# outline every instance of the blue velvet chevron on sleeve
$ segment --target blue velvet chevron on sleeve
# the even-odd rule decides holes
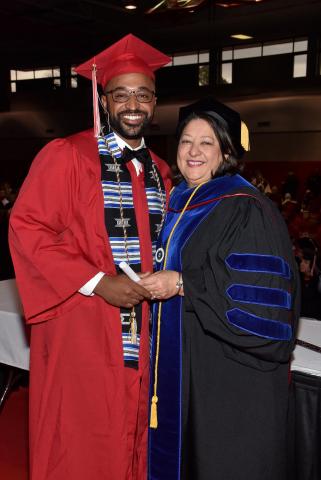
[[[290,340],[292,336],[292,329],[290,325],[277,321],[260,317],[237,308],[233,308],[225,313],[230,324],[244,331],[266,338],[274,340]]]
[[[284,290],[275,288],[263,287],[256,286],[245,284],[233,284],[226,290],[227,294],[232,300],[245,303],[259,304],[260,305],[274,307],[278,307],[290,309],[291,307],[291,295]]]
[[[291,271],[288,263],[282,258],[278,256],[247,253],[232,253],[226,258],[225,263],[230,270],[255,274],[262,273],[262,280],[264,283],[265,273],[267,279],[272,276],[282,277],[285,282],[285,288],[271,288],[270,286],[260,285],[260,286],[249,283],[251,277],[247,276],[247,284],[237,283],[230,284],[226,290],[227,297],[234,302],[244,304],[262,306],[266,316],[266,306],[269,312],[273,309],[291,309],[292,301],[291,295],[287,290],[287,280],[291,280]],[[230,324],[246,332],[259,336],[275,340],[290,340],[292,333],[292,329],[290,325],[278,320],[266,318],[236,307],[231,309],[226,312],[226,316]]]
[[[279,275],[290,280],[291,276],[290,268],[287,262],[282,258],[277,256],[246,253],[247,254],[233,253],[227,257],[225,261],[227,266],[231,269],[241,271],[254,272],[267,273],[272,274]]]

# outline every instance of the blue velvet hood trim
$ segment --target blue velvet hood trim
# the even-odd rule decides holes
[[[149,448],[148,459],[149,463],[148,480],[180,480],[181,446],[181,413],[182,403],[181,394],[182,380],[181,376],[182,350],[182,297],[176,296],[163,302],[162,306],[158,374],[158,428],[149,430]],[[176,228],[171,240],[166,263],[166,269],[182,272],[182,251],[193,233],[225,196],[233,194],[232,192],[243,187],[251,187],[255,193],[255,188],[239,175],[216,178],[203,185],[196,193]],[[170,204],[163,230],[159,238],[158,252],[161,255],[156,254],[158,261],[157,269],[162,271],[164,262],[162,258],[170,233],[193,190],[183,181],[173,191],[170,200]],[[152,394],[154,381],[155,345],[157,330],[157,323],[158,305],[155,303],[153,313],[152,344],[151,384],[150,397]],[[250,196],[250,194],[239,194],[234,195],[243,195]]]

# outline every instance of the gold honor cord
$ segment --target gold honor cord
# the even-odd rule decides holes
[[[150,427],[155,429],[158,427],[157,410],[157,406],[158,398],[157,394],[158,376],[159,351],[160,349],[160,334],[161,320],[162,302],[160,302],[159,305],[157,321],[157,331],[156,348],[156,352],[154,372],[154,378],[153,395],[151,401],[151,408]],[[166,265],[168,254],[169,245],[175,230],[191,201],[195,194],[201,186],[207,182],[203,182],[194,189],[187,201],[182,211],[172,229],[168,238],[167,245],[166,245],[164,262],[163,266],[163,270],[166,270]]]

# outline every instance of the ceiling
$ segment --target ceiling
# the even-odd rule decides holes
[[[249,0],[204,0],[200,2],[194,0],[195,5],[194,11],[190,8],[164,8],[164,4],[152,13],[145,13],[161,0],[148,0],[136,1],[138,9],[130,11],[124,9],[125,0],[13,0],[9,2],[1,2],[0,11],[1,18],[0,43],[2,51],[2,64],[11,68],[26,68],[66,63],[77,64],[106,47],[128,33],[133,33],[168,54],[180,51],[187,51],[231,44],[238,42],[230,39],[232,33],[245,33],[253,36],[255,41],[264,41],[274,38],[319,34],[321,22],[321,0],[265,0],[261,1]],[[242,3],[230,8],[221,7],[217,3]],[[185,0],[177,0],[173,3],[182,5]],[[168,7],[174,0],[166,0]]]

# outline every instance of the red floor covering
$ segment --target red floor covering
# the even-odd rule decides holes
[[[28,419],[28,389],[20,387],[18,390],[11,392],[10,396],[6,399],[3,409],[0,414],[0,480],[28,480],[28,429],[27,425]]]

